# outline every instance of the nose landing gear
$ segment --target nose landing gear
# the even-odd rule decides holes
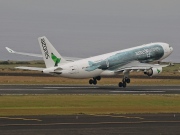
[[[89,84],[92,85],[92,84],[96,85],[97,84],[97,80],[100,81],[101,79],[101,77],[99,75],[98,77],[94,77],[94,78],[89,80]]]

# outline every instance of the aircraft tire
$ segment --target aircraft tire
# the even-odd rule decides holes
[[[97,84],[97,80],[93,80],[93,84],[96,85]]]
[[[126,80],[127,83],[130,83],[131,81],[128,77]]]
[[[127,85],[126,82],[121,83],[123,84],[123,88],[126,88]]]
[[[123,83],[121,82],[120,81],[118,85],[120,86],[118,87],[123,87]]]
[[[89,81],[90,86],[91,85],[92,85],[94,81],[91,79]]]
[[[97,80],[100,81],[101,80],[101,76],[96,77]]]

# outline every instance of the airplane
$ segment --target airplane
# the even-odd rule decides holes
[[[150,77],[158,75],[162,72],[162,68],[169,65],[151,64],[153,62],[159,62],[168,57],[173,51],[173,47],[166,43],[159,42],[147,44],[127,49],[113,52],[84,59],[68,57],[62,57],[45,36],[37,38],[43,55],[38,54],[18,52],[14,51],[10,48],[6,47],[9,53],[13,53],[18,54],[39,57],[43,57],[45,64],[46,68],[32,67],[16,67],[16,69],[33,70],[40,71],[44,73],[62,77],[71,78],[83,79],[84,78],[93,78],[89,80],[89,84],[96,85],[97,81],[101,81],[101,77],[108,76],[113,76],[118,75],[122,73],[123,77],[122,82],[119,82],[118,85],[120,87],[127,87],[127,84],[131,82],[129,74],[134,71],[138,72],[141,71],[146,75]]]

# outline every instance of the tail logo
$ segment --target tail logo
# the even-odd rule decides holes
[[[58,66],[59,62],[60,64],[61,58],[58,58],[52,53],[51,52],[51,57],[52,59],[55,63],[55,67]]]
[[[40,40],[42,41],[41,42],[43,50],[45,54],[45,58],[47,59],[50,58],[49,54],[46,43],[44,38]]]

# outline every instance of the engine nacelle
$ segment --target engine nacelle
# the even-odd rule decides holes
[[[160,74],[161,72],[162,74],[162,67],[158,67],[160,68],[153,68],[149,70],[144,72],[144,74],[145,74],[151,77],[152,76],[156,76]]]

